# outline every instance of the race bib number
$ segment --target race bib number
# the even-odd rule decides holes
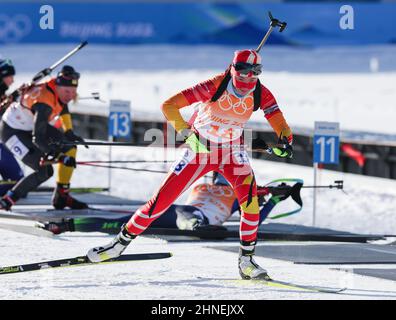
[[[172,165],[171,170],[177,175],[179,175],[185,168],[188,164],[189,163],[194,159],[196,154],[189,149],[185,149],[185,150],[180,160],[177,161]]]
[[[24,158],[29,151],[29,150],[19,139],[15,134],[14,136],[13,136],[7,140],[6,145],[7,147],[11,152],[14,156],[21,160]]]

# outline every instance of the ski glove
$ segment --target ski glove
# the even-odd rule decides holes
[[[287,137],[284,137],[279,141],[284,144],[272,148],[272,152],[278,157],[282,158],[286,158],[291,159],[293,156],[293,149],[291,145],[289,143]]]
[[[76,142],[84,142],[84,139],[74,133],[73,130],[69,129],[71,130],[69,130],[65,132],[65,136],[69,141]]]
[[[66,137],[68,141],[73,142],[79,142],[83,143],[86,141],[83,138],[77,135],[71,129],[65,132],[65,137]],[[86,145],[85,146],[86,148],[90,148]]]
[[[263,139],[259,138],[252,140],[252,151],[264,151],[268,153],[268,154],[272,154],[272,150]]]
[[[58,162],[60,157],[65,154],[62,153],[62,149],[59,144],[53,143],[51,138],[50,137],[50,142],[48,147],[49,151],[50,152],[45,153],[45,157],[44,155],[40,160],[40,166],[50,165],[54,164]]]
[[[76,168],[76,159],[73,157],[68,156],[62,153],[57,153],[55,156],[50,153],[45,156],[46,157],[41,158],[40,162],[40,166],[51,165],[58,163],[64,164],[64,165],[68,167],[72,167]]]
[[[198,135],[190,129],[186,129],[181,132],[181,134],[183,137],[184,142],[189,145],[192,150],[196,153],[210,153],[210,152],[206,146],[200,141]]]
[[[72,167],[76,168],[76,159],[73,157],[72,157],[65,155],[62,154],[58,159],[58,163],[61,163],[68,167]]]
[[[287,142],[287,138],[285,137],[283,141],[283,146],[279,145],[274,147],[269,147],[265,141],[263,139],[259,138],[253,140],[252,145],[252,150],[255,151],[263,151],[268,153],[269,154],[273,154],[278,157],[283,158],[292,158],[293,152],[291,145]]]
[[[50,143],[48,148],[49,148],[50,151],[47,154],[46,152],[45,158],[46,160],[53,161],[59,158],[62,154],[62,149],[59,144],[51,143]]]

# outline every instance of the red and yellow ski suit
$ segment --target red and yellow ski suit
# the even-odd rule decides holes
[[[225,76],[225,72],[211,79],[178,93],[163,103],[162,110],[168,122],[172,124],[177,132],[190,128],[189,124],[185,121],[180,113],[181,108],[197,103],[196,116],[191,127],[197,134],[215,145],[211,145],[209,153],[195,153],[190,148],[185,149],[180,159],[176,161],[159,189],[155,194],[146,204],[139,208],[131,218],[126,227],[131,234],[139,235],[175,201],[181,193],[188,189],[195,181],[209,172],[216,171],[222,174],[228,181],[233,188],[241,207],[240,241],[248,242],[255,241],[257,233],[259,217],[259,209],[256,182],[247,153],[244,149],[241,138],[244,126],[251,116],[254,108],[253,90],[242,97],[236,94],[230,81],[226,90],[217,101],[213,102],[211,99]],[[292,133],[283,116],[274,97],[266,87],[262,86],[260,108],[277,135],[287,137],[290,143],[292,140]]]

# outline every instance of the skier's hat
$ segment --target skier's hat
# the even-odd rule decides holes
[[[10,59],[0,59],[0,79],[4,78],[8,76],[15,75],[15,69]]]
[[[62,67],[62,69],[57,75],[55,82],[57,85],[62,86],[66,86],[77,87],[78,85],[78,81],[80,77],[80,73],[76,72],[74,68],[70,66],[66,65]]]

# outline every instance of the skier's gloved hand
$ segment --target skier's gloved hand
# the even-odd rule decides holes
[[[293,149],[291,143],[290,145],[287,137],[283,137],[280,141],[281,144],[275,147],[272,147],[272,152],[278,157],[283,158],[287,158],[289,159],[293,157]]]
[[[196,153],[210,153],[209,149],[201,142],[197,134],[190,129],[185,129],[180,132],[180,134],[183,138],[184,142],[189,145],[192,150]]]
[[[65,136],[69,141],[74,142],[84,142],[84,139],[81,137],[77,135],[73,132],[74,131],[70,129],[65,132]]]
[[[76,159],[73,157],[71,157],[63,154],[61,155],[60,155],[58,159],[58,163],[61,163],[65,165],[65,166],[72,167],[76,168]]]
[[[59,144],[53,143],[50,141],[44,156],[40,159],[40,166],[52,165],[58,162],[61,155],[63,155],[61,147]]]
[[[291,145],[286,146],[288,147],[274,147],[272,148],[273,154],[274,154],[278,157],[283,158],[287,158],[289,159],[293,157],[293,150]]]
[[[54,161],[58,159],[62,153],[62,150],[59,144],[51,143],[50,143],[48,147],[49,148],[49,152],[47,152],[44,158],[47,160],[52,161]]]
[[[255,138],[257,139],[252,140],[252,151],[264,151],[268,153],[268,154],[272,154],[272,150],[263,139],[259,138]]]
[[[70,129],[65,132],[65,137],[66,137],[68,141],[73,142],[78,142],[85,143],[85,140],[81,137],[77,135]],[[87,148],[89,148],[88,145],[83,145]]]

